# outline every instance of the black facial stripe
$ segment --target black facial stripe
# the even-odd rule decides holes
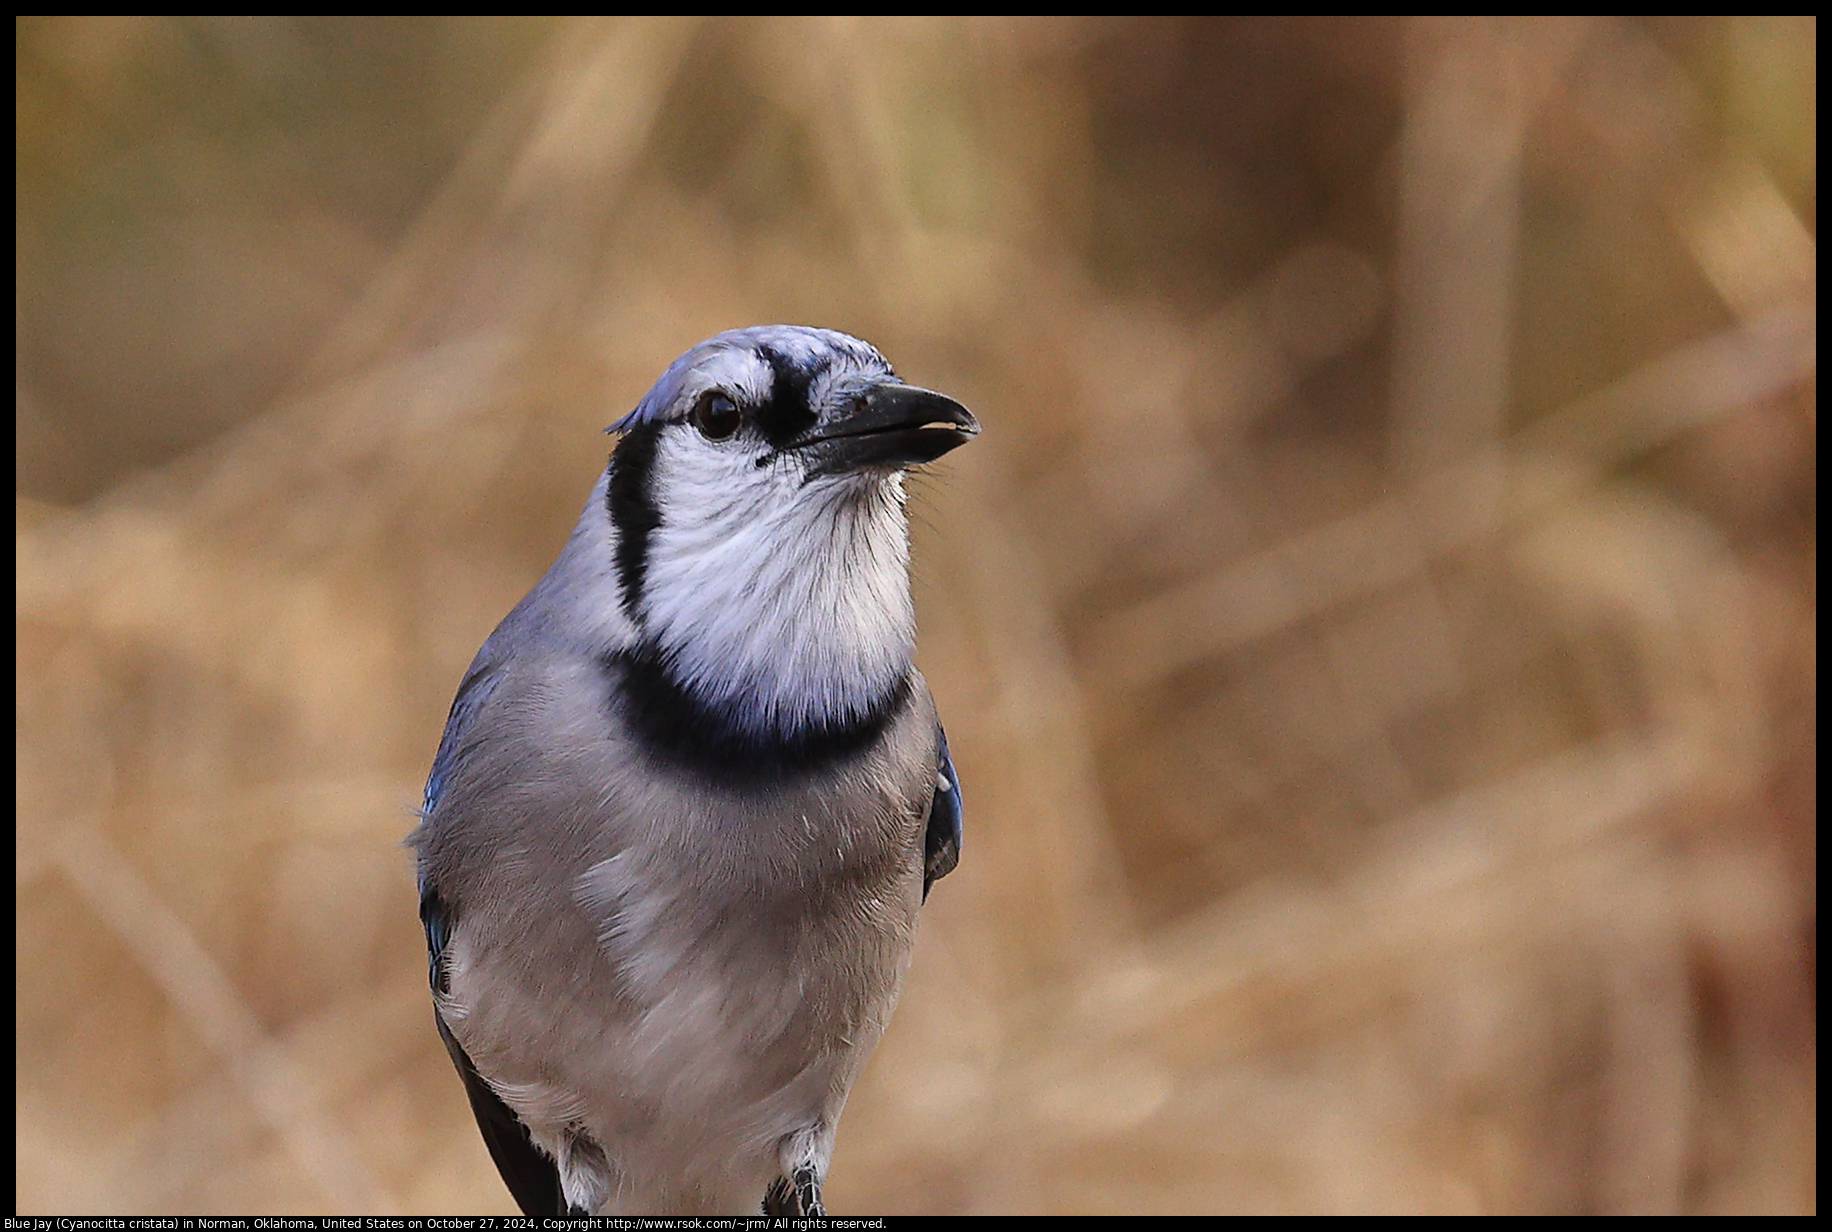
[[[627,431],[611,454],[606,500],[607,513],[618,530],[617,559],[623,606],[630,619],[641,625],[640,604],[648,560],[650,534],[662,524],[659,511],[653,499],[652,482],[659,435],[664,425],[657,423],[640,424]]]
[[[811,382],[826,367],[810,369],[799,366],[772,348],[762,347],[758,352],[771,368],[773,376],[769,400],[754,410],[756,421],[772,449],[781,450],[813,426],[817,416],[808,399]]]
[[[810,725],[794,732],[762,736],[737,726],[676,681],[663,655],[649,644],[607,656],[604,664],[611,681],[610,698],[622,707],[624,719],[645,746],[674,764],[729,784],[753,783],[810,773],[864,751],[909,703],[914,693],[908,674],[900,678],[862,713]]]

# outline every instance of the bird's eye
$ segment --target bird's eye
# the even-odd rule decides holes
[[[709,391],[699,399],[689,417],[695,428],[706,438],[714,441],[727,439],[737,431],[741,423],[741,413],[732,399],[723,393],[716,391]]]

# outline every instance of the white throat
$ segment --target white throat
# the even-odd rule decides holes
[[[758,470],[750,459],[734,455],[729,466],[706,466],[703,452],[688,465],[673,465],[665,444],[653,482],[662,524],[651,534],[640,608],[644,630],[665,656],[678,683],[740,727],[759,735],[783,735],[866,716],[900,685],[913,660],[914,618],[908,578],[909,544],[901,474],[820,479],[804,485],[798,467]]]

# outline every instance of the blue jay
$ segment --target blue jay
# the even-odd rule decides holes
[[[459,687],[433,764],[414,836],[436,1022],[498,1170],[526,1214],[673,1213],[821,1214],[821,1191],[846,1095],[885,1027],[909,959],[919,904],[957,861],[961,839],[960,791],[931,695],[912,663],[914,628],[903,474],[976,436],[976,419],[955,400],[901,382],[875,347],[833,330],[771,325],[722,333],[686,351],[614,430],[622,434],[559,558],[483,644]]]

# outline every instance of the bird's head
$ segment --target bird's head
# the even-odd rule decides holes
[[[806,327],[766,326],[721,333],[677,358],[631,413],[612,426],[622,434],[610,462],[604,505],[615,528],[621,603],[644,645],[691,694],[761,732],[843,720],[901,682],[914,649],[902,472],[940,457],[978,434],[975,417],[949,397],[902,383],[875,347],[842,333]]]
[[[972,414],[952,398],[900,382],[883,356],[868,343],[836,331],[796,326],[765,326],[724,332],[697,345],[675,360],[632,412],[612,426],[628,440],[645,432],[667,442],[675,470],[710,476],[732,474],[742,462],[798,486],[824,478],[883,479],[907,467],[932,461],[976,435],[980,429]]]

